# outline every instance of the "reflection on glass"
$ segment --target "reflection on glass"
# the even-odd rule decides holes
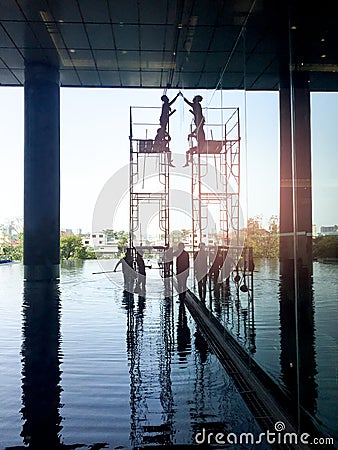
[[[299,277],[298,282],[297,316],[296,314],[295,303],[296,299],[293,276],[289,276],[283,275],[280,281],[280,330],[281,348],[280,361],[281,365],[282,379],[290,394],[291,400],[291,404],[295,414],[299,415],[298,408],[304,409],[313,416],[316,412],[317,386],[315,379],[317,372],[316,368],[315,337],[313,293],[312,283],[310,277]]]
[[[253,272],[246,276],[243,272],[240,276],[238,271],[234,271],[229,281],[225,283],[216,283],[209,292],[209,301],[207,307],[229,332],[234,335],[239,342],[253,355],[256,351],[256,332],[254,312]],[[210,286],[213,286],[213,281]]]

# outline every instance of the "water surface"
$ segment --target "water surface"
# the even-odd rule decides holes
[[[209,348],[184,305],[173,298],[164,298],[160,284],[149,275],[146,298],[124,296],[121,289],[121,274],[117,273],[115,283],[104,275],[92,275],[101,269],[95,260],[82,263],[70,263],[63,266],[60,283],[22,283],[23,270],[21,264],[12,264],[0,268],[2,289],[0,307],[1,316],[0,339],[1,344],[0,419],[1,427],[0,448],[28,445],[54,449],[60,443],[73,446],[97,444],[97,448],[129,448],[149,444],[161,445],[194,443],[196,433],[204,429],[229,433],[251,432],[258,436],[260,429],[242,400],[233,383]]]

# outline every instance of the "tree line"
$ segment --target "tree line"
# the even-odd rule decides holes
[[[267,228],[262,225],[261,217],[258,216],[248,219],[245,244],[253,248],[253,253],[255,258],[278,258],[279,254],[279,228],[277,216],[271,216]],[[77,260],[94,259],[96,256],[93,248],[83,245],[81,235],[61,235],[60,240],[60,256],[61,260]],[[338,259],[338,236],[332,235],[330,236],[318,236],[313,239],[313,255],[314,259],[327,258],[333,258]],[[17,234],[14,239],[12,236],[5,236],[0,249],[0,257],[3,259],[9,259],[17,261],[23,261],[23,232]],[[123,253],[128,245],[129,235],[126,231],[121,231],[105,230],[108,241],[114,239],[118,248],[119,254]],[[190,231],[185,229],[180,231],[176,230],[171,233],[171,239],[178,241],[182,239],[186,239]]]

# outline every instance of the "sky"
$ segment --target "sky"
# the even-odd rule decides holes
[[[90,231],[96,202],[107,181],[121,168],[129,164],[129,116],[130,106],[145,106],[158,107],[154,114],[159,115],[163,90],[129,89],[107,89],[61,88],[61,227],[75,230]],[[244,217],[262,216],[264,223],[273,215],[278,215],[279,207],[279,117],[277,92],[211,91],[184,90],[183,94],[190,100],[197,94],[203,95],[202,107],[239,107],[241,124],[241,201]],[[313,206],[313,223],[319,226],[338,224],[337,196],[338,192],[338,129],[337,125],[338,109],[338,93],[312,93],[311,97]],[[0,224],[23,215],[23,195],[24,111],[23,88],[13,87],[0,87],[0,153],[1,169]],[[187,148],[187,136],[191,119],[188,107],[180,97],[173,106],[176,110],[171,120],[172,151],[184,155]],[[177,90],[171,90],[166,93],[171,100],[176,94]],[[125,228],[128,229],[128,220],[125,216]]]

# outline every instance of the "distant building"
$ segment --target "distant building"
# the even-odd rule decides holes
[[[107,238],[105,233],[101,231],[97,231],[99,232],[93,232],[82,237],[82,241],[83,245],[89,246],[91,247],[95,247],[107,245]]]
[[[223,244],[223,240],[221,239],[221,235],[216,233],[202,233],[201,240],[207,247],[212,247]],[[194,237],[193,234],[190,230],[189,234],[186,239],[182,239],[186,246],[186,250],[188,251],[192,251],[193,249],[197,250],[200,242],[198,237],[195,235]]]
[[[23,229],[23,224],[21,218],[13,220],[8,220],[6,223],[0,224],[0,246],[4,245],[5,242],[10,242],[13,246],[17,241],[18,243],[19,234],[22,233]]]
[[[85,246],[94,248],[96,254],[100,254],[102,256],[106,255],[110,255],[118,253],[118,247],[116,242],[107,241],[107,237],[105,233],[101,231],[98,231],[87,234],[82,237],[82,244]]]
[[[338,235],[338,226],[336,225],[332,225],[334,226],[321,226],[320,230],[320,234],[324,236],[329,235]]]
[[[64,229],[60,231],[60,236],[63,237],[69,236],[73,235],[73,233],[68,231]]]

